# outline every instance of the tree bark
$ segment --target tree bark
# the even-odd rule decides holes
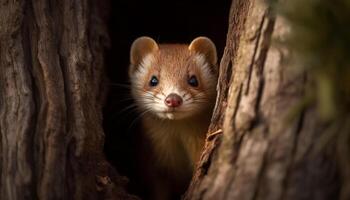
[[[126,181],[107,163],[103,154],[102,106],[104,101],[103,79],[104,75],[104,50],[109,44],[101,2],[89,0],[76,1],[20,0],[16,1],[0,0],[0,199],[12,200],[21,199],[137,199],[124,191]],[[271,44],[274,38],[283,39],[289,30],[283,19],[276,17],[269,6],[258,0],[233,0],[230,13],[229,29],[225,51],[221,61],[217,100],[204,151],[190,186],[184,199],[215,199],[219,200],[234,199],[242,200],[255,199],[334,199],[338,197],[340,181],[336,164],[333,158],[323,150],[317,150],[318,145],[317,141],[324,126],[323,122],[318,118],[314,107],[309,107],[291,116],[293,109],[301,102],[305,92],[305,87],[310,84],[309,75],[289,66],[285,59],[288,55],[288,50],[280,46]]]
[[[190,186],[184,199],[199,199],[234,200],[263,199],[270,200],[285,199],[336,199],[339,194],[339,180],[337,167],[335,161],[323,150],[317,151],[317,141],[324,126],[317,116],[313,106],[291,115],[292,112],[302,100],[305,88],[310,82],[307,74],[299,71],[288,64],[285,59],[288,55],[289,51],[281,46],[271,44],[274,39],[283,39],[289,31],[286,23],[280,17],[276,17],[269,6],[262,1],[256,0],[233,0],[231,6],[226,47],[220,65],[220,71],[217,101],[207,138],[205,148]]]
[[[36,0],[30,1],[15,1],[1,0],[0,12],[0,96],[1,100],[0,117],[0,199],[8,200],[23,199],[135,199],[124,191],[125,180],[117,174],[105,160],[103,153],[102,107],[104,99],[103,87],[104,63],[104,50],[109,44],[103,11],[100,6],[101,2],[88,0],[76,1],[65,0],[61,1]]]

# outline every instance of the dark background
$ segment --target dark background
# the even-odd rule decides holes
[[[134,39],[140,36],[150,36],[159,43],[189,43],[195,38],[199,36],[206,36],[212,39],[217,47],[219,62],[222,55],[226,40],[229,11],[231,0],[202,1],[191,1],[187,0],[167,1],[146,0],[142,1],[130,0],[111,0],[110,14],[108,26],[111,40],[111,48],[107,53],[107,76],[109,80],[107,86],[109,91],[106,104],[104,108],[104,128],[106,136],[105,145],[105,153],[108,159],[117,169],[123,175],[128,176],[130,180],[129,187],[130,192],[143,196],[142,185],[138,175],[136,175],[135,170],[139,164],[136,163],[135,152],[137,142],[138,124],[137,113],[132,109],[125,109],[133,103],[129,94],[127,69],[129,64],[129,49]]]

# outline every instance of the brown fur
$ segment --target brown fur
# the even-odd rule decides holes
[[[131,49],[131,58],[130,75],[132,86],[132,93],[141,112],[145,136],[150,139],[152,148],[154,153],[153,157],[156,167],[155,171],[162,171],[166,173],[172,181],[178,182],[184,186],[191,176],[195,164],[199,158],[204,141],[216,95],[217,68],[216,63],[216,50],[214,45],[209,39],[202,37],[196,38],[191,45],[175,44],[167,44],[157,45],[151,38],[145,37],[141,37],[135,41]],[[178,108],[171,110],[165,106],[163,102],[165,97],[170,93],[179,93],[184,101],[183,105]],[[195,74],[199,84],[197,87],[189,86],[188,79]],[[156,86],[150,86],[149,82],[152,76],[156,76],[160,83]],[[163,192],[167,194],[155,194],[154,198],[163,199],[167,199],[169,192]],[[161,190],[166,191],[163,187]],[[137,48],[144,48],[144,50]]]

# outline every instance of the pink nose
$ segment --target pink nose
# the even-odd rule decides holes
[[[182,98],[178,95],[174,93],[172,93],[168,95],[165,100],[165,104],[169,107],[179,107],[182,103]]]

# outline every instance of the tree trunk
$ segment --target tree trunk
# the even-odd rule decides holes
[[[0,12],[0,96],[1,100],[0,117],[0,127],[1,131],[0,140],[0,198],[5,200],[26,199],[133,199],[134,197],[127,195],[123,189],[124,179],[114,172],[105,159],[102,152],[104,136],[102,128],[102,120],[101,107],[104,101],[103,84],[104,66],[103,57],[105,48],[109,43],[102,13],[101,2],[88,0],[76,1],[65,0],[61,1],[34,0],[30,1],[20,0],[16,1],[1,0]]]
[[[283,199],[337,199],[339,192],[339,179],[335,161],[323,151],[316,151],[317,145],[316,141],[320,135],[323,125],[317,117],[314,106],[292,115],[291,113],[302,100],[305,87],[310,82],[307,74],[301,73],[287,64],[285,58],[288,54],[288,50],[280,46],[272,44],[273,38],[283,39],[288,32],[288,27],[282,18],[276,17],[269,6],[258,0],[233,0],[229,19],[229,29],[225,51],[221,61],[217,101],[203,154],[189,188],[184,199],[200,199],[233,200],[264,199],[268,200]]]
[[[105,17],[102,2],[88,0],[74,1],[22,0],[12,1],[0,0],[0,181],[0,199],[8,200],[23,199],[137,199],[124,191],[126,181],[106,161],[102,151],[104,139],[101,108],[105,97],[103,88],[104,72],[104,51],[109,42],[105,25]],[[229,29],[225,51],[221,61],[217,100],[204,151],[190,186],[184,199],[246,200],[251,199],[334,199],[338,197],[340,181],[338,169],[333,158],[323,150],[318,150],[317,140],[324,126],[323,122],[318,118],[314,106],[293,113],[293,109],[299,105],[304,95],[306,86],[310,84],[309,75],[290,67],[285,60],[289,53],[287,49],[271,44],[274,38],[283,39],[289,31],[287,26],[281,18],[276,17],[269,6],[258,0],[233,0],[230,14]]]

